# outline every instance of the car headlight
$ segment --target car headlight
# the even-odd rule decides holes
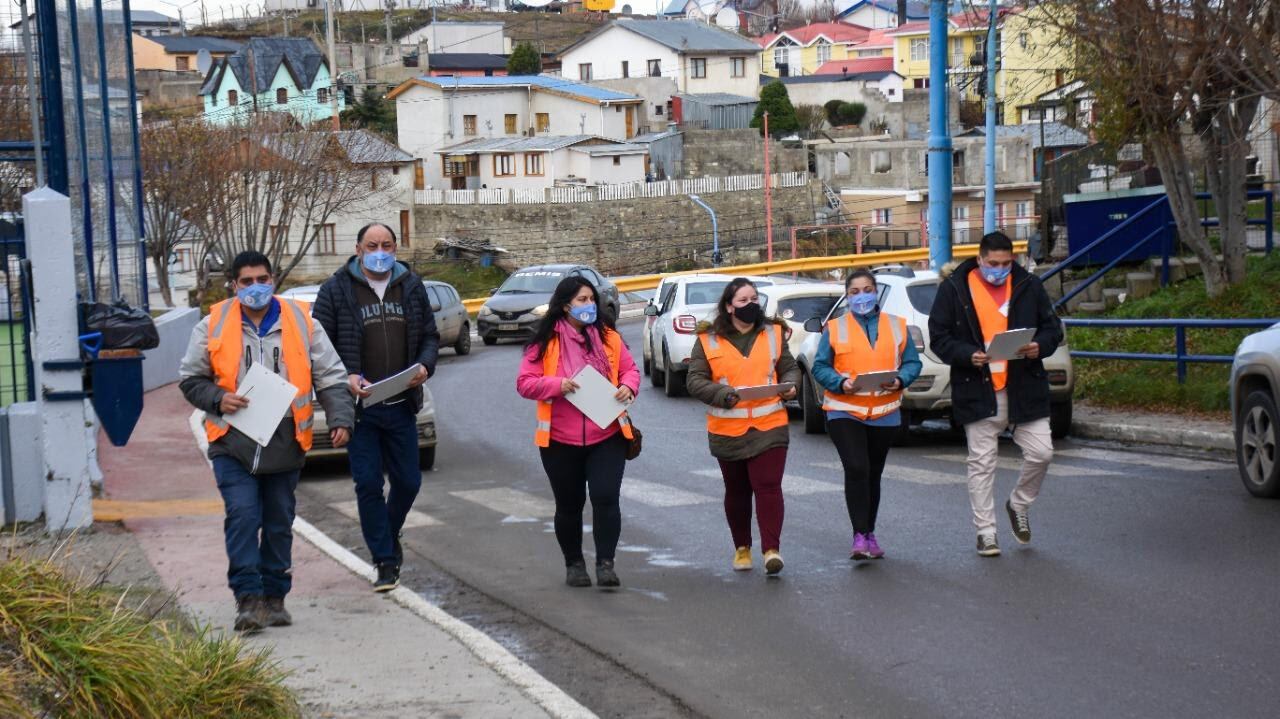
[[[549,304],[543,304],[537,306],[530,310],[530,314],[537,316],[541,316],[545,315],[549,308]]]
[[[495,313],[486,305],[482,305],[477,314],[478,317],[489,317],[494,316]]]

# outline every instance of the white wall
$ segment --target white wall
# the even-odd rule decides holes
[[[579,80],[579,64],[592,63],[593,80],[621,79],[621,62],[629,62],[629,72],[632,77],[648,75],[648,60],[655,59],[660,60],[662,76],[670,78],[678,78],[679,66],[676,53],[668,48],[633,32],[614,26],[589,41],[569,50],[562,58],[562,77]]]
[[[869,83],[858,81],[834,81],[829,82],[787,84],[788,96],[794,106],[801,104],[823,106],[826,102],[837,99],[847,102],[863,102],[867,107],[867,113],[862,125],[865,129],[871,122],[882,118],[892,125],[899,124],[887,116],[889,106],[895,99],[887,97],[875,88],[876,83]],[[901,78],[893,74],[898,81],[895,95],[897,102],[901,102]]]
[[[426,184],[439,188],[442,180],[440,158],[433,152],[452,140],[445,135],[447,128],[447,108],[441,90],[435,87],[413,86],[396,97],[397,109],[397,145],[416,158],[423,158]],[[462,129],[459,123],[458,132]]]
[[[621,140],[626,139],[625,111],[624,106],[612,106],[606,107],[545,92],[533,92],[530,118],[536,119],[536,113],[548,113],[550,117],[550,135],[559,135],[596,134],[610,139]]]
[[[442,21],[413,31],[398,41],[403,44],[413,44],[425,39],[430,53],[480,53],[503,54],[507,52],[504,39],[503,24],[483,22],[456,24]]]
[[[621,165],[613,165],[613,155],[597,156],[593,157],[581,152],[572,153],[589,159],[587,174],[588,182],[595,184],[611,184],[642,181],[644,177],[644,154],[619,155]]]
[[[896,12],[888,11],[878,8],[873,5],[868,5],[841,19],[842,22],[878,29],[897,27],[897,17]]]
[[[596,81],[591,84],[643,98],[644,104],[637,121],[637,125],[648,125],[651,132],[660,132],[665,130],[670,119],[667,113],[667,103],[677,91],[677,84],[674,78],[670,77],[651,78],[647,77],[635,77],[633,72],[633,77],[627,79]],[[661,108],[661,113],[656,112],[656,108]]]
[[[681,76],[679,80],[681,92],[694,93],[725,93],[754,98],[759,98],[760,56],[759,52],[736,55],[703,55],[693,52],[681,56]],[[693,58],[704,58],[706,62],[706,78],[693,78]],[[732,77],[732,57],[744,58],[744,71],[741,77]]]

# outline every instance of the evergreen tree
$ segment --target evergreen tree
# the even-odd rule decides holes
[[[535,75],[541,72],[541,58],[532,43],[524,42],[516,46],[509,58],[507,64],[507,71],[509,75]]]
[[[366,87],[359,101],[351,105],[341,113],[340,119],[343,126],[352,129],[368,129],[394,141],[397,134],[397,118],[394,104],[370,87]]]
[[[791,102],[785,85],[779,81],[773,81],[762,89],[760,99],[749,127],[761,129],[763,134],[763,113],[768,111],[770,133],[775,135],[795,131],[800,127],[794,107]]]

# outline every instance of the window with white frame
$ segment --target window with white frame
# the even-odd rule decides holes
[[[775,68],[784,67],[788,65],[788,49],[780,45],[775,47],[773,56]]]
[[[544,153],[525,153],[525,174],[528,176],[540,176],[544,175]]]
[[[503,177],[514,176],[516,173],[515,169],[514,154],[508,153],[498,153],[494,155],[494,177]]]
[[[1026,201],[1020,201],[1015,204],[1015,213],[1017,218],[1029,218],[1032,214],[1030,203]]]
[[[831,59],[831,44],[825,40],[820,40],[816,46],[817,56],[817,61],[820,66],[830,61]]]
[[[878,208],[873,210],[872,217],[873,224],[880,225],[888,225],[892,223],[892,212],[891,208]]]
[[[969,219],[969,205],[958,204],[953,207],[953,220],[966,221]]]
[[[928,38],[912,38],[910,42],[910,57],[911,61],[924,61],[928,60],[929,53]]]

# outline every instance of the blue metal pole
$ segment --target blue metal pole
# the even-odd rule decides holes
[[[78,140],[78,151],[80,162],[79,188],[81,197],[81,214],[84,237],[84,259],[88,294],[87,301],[97,301],[94,260],[94,245],[89,177],[91,170],[88,157],[82,62],[78,28],[79,24],[76,4],[77,0],[67,0],[68,26],[71,43],[72,62],[69,69],[72,73],[74,82],[76,115],[74,119]]]
[[[704,202],[696,195],[690,195],[689,198],[709,213],[713,227],[713,252],[712,261],[713,267],[718,267],[722,259],[719,247],[718,238],[718,223],[716,214],[712,208]]]
[[[103,161],[106,179],[107,220],[110,275],[112,296],[113,301],[121,299],[118,252],[118,233],[116,213],[116,192],[113,141],[111,129],[109,70],[106,56],[104,22],[102,0],[94,0],[94,9],[96,25],[99,87],[102,114],[101,123],[103,143]],[[133,103],[130,98],[128,112],[133,113]],[[86,207],[85,212],[91,211]]]
[[[64,117],[58,25],[56,0],[35,0],[36,27],[38,37],[44,120],[44,138],[47,143],[46,167],[49,187],[63,194],[69,194],[66,146],[66,131]]]
[[[985,144],[984,233],[990,233],[996,230],[995,199],[996,171],[996,108],[997,104],[996,89],[997,60],[998,56],[997,37],[997,0],[989,0],[989,25],[986,46],[986,70],[987,74],[986,93]]]
[[[952,141],[949,133],[947,79],[947,46],[948,4],[946,0],[930,0],[930,72],[929,89],[930,111],[930,133],[928,141],[928,181],[929,197],[928,208],[930,264],[934,270],[940,270],[952,257]]]
[[[1186,359],[1187,355],[1186,346],[1186,328],[1180,325],[1175,328],[1176,355],[1177,359],[1176,364],[1177,378],[1178,384],[1185,384],[1187,373]]]

